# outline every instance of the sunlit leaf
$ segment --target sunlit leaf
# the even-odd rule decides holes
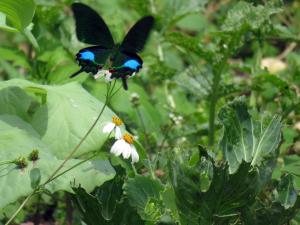
[[[40,136],[30,125],[19,118],[15,116],[7,115],[2,115],[0,118],[0,159],[5,161],[10,160],[15,160],[19,157],[23,157],[27,158],[33,149],[37,149],[39,152],[39,159],[35,162],[28,161],[28,166],[23,169],[18,168],[15,164],[11,163],[0,166],[0,185],[2,192],[6,194],[0,197],[0,209],[8,204],[16,201],[21,197],[28,195],[32,190],[32,185],[36,185],[39,179],[41,183],[45,182],[54,171],[62,162],[53,155],[45,143],[41,141]],[[100,185],[105,181],[113,178],[115,174],[114,170],[107,160],[96,160],[94,161],[88,161],[61,176],[46,186],[49,191],[53,192],[61,190],[71,191],[71,183],[76,184],[80,184],[90,192],[96,185]],[[62,169],[62,171],[69,168],[79,162],[81,161],[77,159],[70,159]],[[33,183],[32,169],[38,169],[40,174],[40,178],[36,177]],[[93,176],[93,180],[89,178]]]

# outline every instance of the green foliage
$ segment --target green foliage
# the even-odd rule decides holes
[[[268,23],[270,23],[270,19],[271,15],[281,12],[281,9],[277,7],[272,3],[268,3],[268,4],[264,6],[260,5],[255,6],[250,3],[245,2],[243,1],[239,1],[232,9],[228,11],[227,16],[222,27],[224,31],[233,32],[239,31],[239,30],[243,29],[248,26],[252,30],[256,30],[260,28],[264,25]]]

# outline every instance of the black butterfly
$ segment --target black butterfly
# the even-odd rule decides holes
[[[115,44],[109,29],[103,19],[92,9],[88,6],[81,3],[73,3],[72,8],[76,23],[76,33],[79,41],[95,46],[88,47],[80,50],[76,55],[76,59],[81,68],[81,69],[69,77],[74,77],[82,72],[86,72],[95,75],[102,69],[104,65],[109,64],[110,79],[118,78],[122,79],[124,89],[127,90],[128,88],[126,79],[131,76],[135,75],[142,67],[143,61],[137,53],[141,52],[146,42],[154,23],[154,18],[151,16],[147,16],[140,19],[128,32],[121,44]]]

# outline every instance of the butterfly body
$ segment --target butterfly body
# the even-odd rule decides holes
[[[73,77],[83,72],[89,73],[95,76],[101,69],[108,69],[111,74],[109,79],[114,79],[121,78],[125,89],[127,90],[127,86],[126,79],[136,74],[142,68],[143,62],[139,55],[137,53],[141,51],[145,44],[154,23],[154,20],[152,16],[147,16],[142,18],[133,26],[120,44],[115,44],[111,34],[103,19],[91,8],[81,3],[73,3],[72,8],[74,13],[76,24],[76,33],[79,40],[85,43],[93,45],[93,46],[82,49],[76,54],[76,59],[81,69],[69,77]]]

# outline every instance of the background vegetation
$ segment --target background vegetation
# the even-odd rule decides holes
[[[0,0],[0,224],[28,222],[40,223],[133,225],[144,224],[180,224],[184,225],[205,224],[299,224],[300,154],[299,132],[300,128],[300,63],[299,38],[300,5],[299,1],[175,0],[87,0],[81,1],[98,11],[108,24],[116,40],[121,41],[128,29],[142,16],[152,14],[156,20],[155,28],[142,55],[144,66],[139,75],[129,80],[129,91],[120,90],[111,98],[98,123],[73,156],[69,155],[84,136],[93,123],[107,99],[106,83],[83,74],[72,80],[68,76],[78,69],[74,56],[84,45],[78,42],[74,30],[74,20],[70,7],[72,0]],[[139,138],[135,143],[141,159],[133,167],[130,161],[110,155],[109,150],[114,140],[101,132],[103,124],[114,115],[118,115],[124,121],[126,130]],[[61,165],[59,173],[55,171]]]

